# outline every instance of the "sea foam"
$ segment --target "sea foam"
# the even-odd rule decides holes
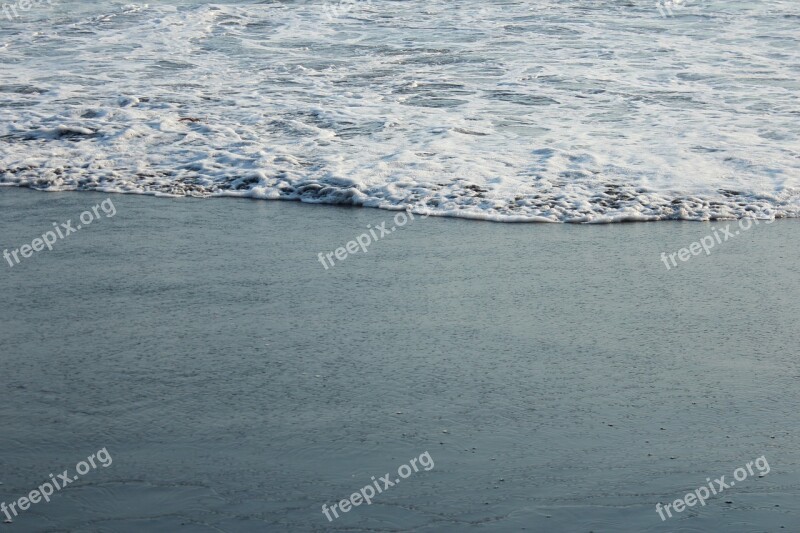
[[[666,18],[651,3],[586,0],[500,3],[373,0],[340,5],[321,2],[200,5],[175,3],[155,6],[80,2],[33,9],[0,28],[0,183],[49,190],[92,190],[149,194],[208,196],[228,195],[401,209],[410,206],[438,215],[502,221],[605,222],[642,220],[797,217],[800,212],[800,146],[798,142],[800,50],[797,3],[783,0],[689,2]]]

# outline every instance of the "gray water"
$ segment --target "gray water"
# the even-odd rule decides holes
[[[677,250],[709,233],[709,224],[677,223],[588,226],[490,224],[434,217],[413,222],[326,272],[316,254],[340,246],[388,218],[386,211],[257,201],[173,199],[112,195],[116,216],[95,222],[11,269],[5,262],[0,273],[0,501],[11,502],[105,446],[114,464],[93,471],[0,528],[8,532],[275,531],[596,531],[796,531],[798,527],[798,339],[797,232],[794,220],[762,225],[668,272],[659,258],[662,251]],[[1,248],[16,248],[107,198],[99,193],[44,193],[0,188]],[[763,455],[772,469],[764,478],[753,477],[662,524],[654,504],[667,503]],[[426,451],[436,463],[330,523],[320,511]]]
[[[800,89],[800,4],[795,0],[402,0],[227,0],[211,3],[198,0],[154,0],[146,4],[120,0],[57,0],[50,6],[43,1],[9,21],[0,13],[0,183],[56,190],[96,190],[183,195],[230,195],[391,208],[405,205],[442,215],[495,220],[601,221],[638,220],[800,217],[800,167],[797,93]]]

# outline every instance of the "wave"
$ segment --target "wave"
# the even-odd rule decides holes
[[[363,0],[347,3],[256,3],[244,5],[136,5],[83,3],[29,11],[0,30],[0,184],[55,191],[78,190],[181,196],[231,196],[398,209],[410,206],[436,215],[499,221],[597,222],[797,217],[800,212],[800,162],[796,75],[800,59],[794,4],[782,0],[748,3],[718,1],[687,3],[667,17],[652,6],[603,0],[487,5],[477,2]]]

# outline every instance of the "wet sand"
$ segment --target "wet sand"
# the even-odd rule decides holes
[[[676,531],[783,532],[800,528],[798,319],[800,313],[797,220],[761,224],[668,272],[660,258],[698,241],[723,223],[660,223],[603,225],[501,224],[438,218],[418,219],[325,271],[316,254],[330,252],[394,216],[389,211],[229,199],[196,200],[112,195],[116,216],[98,220],[12,268],[2,263],[0,319],[0,501],[11,502],[105,446],[114,464],[94,471],[0,527],[0,532],[269,531],[468,531],[603,532]],[[17,248],[109,197],[99,193],[45,193],[0,187],[1,248]],[[655,503],[668,503],[762,455],[770,462],[769,475],[750,478],[662,523]],[[320,511],[427,450],[436,467],[419,472],[330,523]]]

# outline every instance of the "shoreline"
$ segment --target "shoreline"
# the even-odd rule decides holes
[[[506,224],[538,224],[601,225],[658,222],[690,222],[709,223],[744,220],[749,218],[755,220],[794,220],[800,218],[800,212],[795,216],[759,217],[726,217],[702,219],[687,217],[673,217],[643,216],[639,217],[622,215],[608,219],[592,220],[581,219],[563,220],[555,220],[537,216],[509,215],[494,215],[461,210],[441,212],[423,206],[398,204],[392,205],[371,205],[356,203],[319,201],[314,199],[283,197],[270,198],[248,195],[247,192],[223,191],[218,194],[201,195],[168,193],[157,191],[123,191],[112,189],[80,189],[60,190],[38,189],[25,184],[0,182],[0,188],[4,187],[48,193],[89,193],[114,194],[174,199],[194,199],[199,200],[225,198],[258,201],[273,201],[347,208],[361,208],[392,212],[413,209],[415,213],[429,212],[429,216]]]

